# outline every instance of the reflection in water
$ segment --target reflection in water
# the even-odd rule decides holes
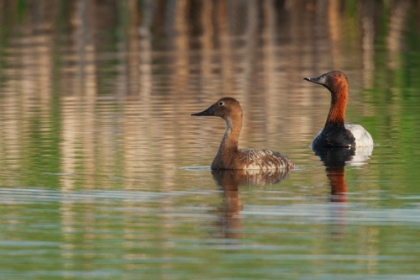
[[[351,160],[355,153],[354,149],[344,148],[314,148],[315,154],[319,156],[324,163],[326,167],[326,173],[330,183],[331,189],[331,201],[336,202],[347,202],[347,197],[346,195],[347,191],[347,184],[345,180],[344,171],[344,167],[347,161]]]
[[[381,2],[359,2],[357,10],[364,16],[346,19],[353,24],[340,24],[350,15],[348,6],[329,3],[327,10],[324,1],[312,1],[305,5],[291,1],[110,1],[58,1],[51,5],[44,1],[35,8],[31,1],[19,1],[19,11],[26,11],[17,17],[16,5],[0,4],[5,17],[1,20],[0,89],[2,97],[0,125],[4,128],[0,143],[4,150],[0,157],[11,172],[21,169],[73,174],[115,173],[119,176],[135,176],[140,172],[162,172],[181,165],[204,164],[208,159],[192,156],[200,152],[210,155],[214,147],[201,143],[190,145],[198,139],[214,138],[220,127],[202,128],[203,124],[192,124],[188,117],[180,113],[185,106],[192,107],[214,99],[224,92],[240,100],[247,113],[240,141],[246,146],[269,146],[286,154],[299,150],[294,157],[307,162],[302,145],[318,130],[314,124],[322,122],[325,117],[322,110],[301,113],[302,107],[313,108],[329,99],[328,95],[314,97],[312,87],[297,82],[304,72],[314,72],[323,67],[344,69],[354,83],[352,88],[356,94],[350,105],[360,117],[380,115],[370,101],[375,95],[360,95],[363,78],[390,86],[394,93],[383,100],[403,100],[398,88],[402,85],[385,82],[382,69],[375,69],[375,42],[385,41],[391,52],[389,64],[398,69],[401,50],[415,50],[404,38],[406,29],[411,28],[408,11],[419,4],[394,2],[392,12],[384,16],[379,12],[385,4]],[[59,187],[68,190],[76,188],[77,183],[70,178],[59,178]],[[379,25],[374,25],[383,16],[388,18],[390,32],[383,32]],[[394,115],[390,121],[397,126],[391,136],[399,136],[400,116]],[[88,177],[80,183],[89,187],[98,184],[93,177]],[[401,104],[393,102],[392,112],[401,111]],[[363,40],[363,48],[352,45]],[[418,16],[411,19],[418,23]],[[386,40],[379,37],[386,33]],[[49,151],[52,157],[44,157]],[[116,171],[114,166],[123,167]],[[32,180],[31,174],[24,174]]]
[[[326,174],[329,180],[331,191],[331,202],[347,202],[347,183],[345,179],[345,165],[360,166],[364,164],[369,158],[372,153],[373,146],[368,147],[357,147],[357,149],[343,148],[335,148],[313,147],[315,154],[318,155],[323,162],[326,168]],[[344,228],[347,222],[346,221],[347,204],[345,203],[332,208],[332,212],[333,226],[332,233],[334,237],[343,237],[345,232]]]
[[[418,165],[418,147],[412,145],[420,130],[419,97],[419,75],[420,1],[303,1],[178,0],[124,0],[12,1],[0,0],[0,164],[0,185],[2,192],[0,278],[21,277],[57,278],[63,275],[72,278],[113,273],[112,278],[131,278],[146,274],[153,278],[172,278],[176,275],[194,279],[210,267],[216,267],[207,278],[268,278],[296,267],[301,272],[317,265],[319,272],[332,275],[338,271],[372,274],[370,268],[393,274],[401,263],[380,259],[403,255],[419,259],[418,252],[403,249],[418,244],[418,211],[397,210],[389,217],[389,207],[405,203],[400,200],[381,203],[379,211],[365,211],[389,189],[386,180],[399,187],[394,194],[410,198],[410,207],[419,205],[416,173],[411,171]],[[267,210],[259,223],[246,224],[247,233],[264,229],[263,234],[243,236],[243,242],[255,247],[263,238],[272,255],[257,250],[236,256],[237,263],[227,262],[224,253],[201,247],[208,234],[191,227],[191,219],[204,219],[201,212],[191,211],[191,205],[206,205],[214,187],[213,180],[196,179],[194,172],[180,172],[176,167],[208,164],[217,146],[223,124],[214,124],[213,120],[193,121],[187,113],[226,94],[239,100],[246,112],[240,142],[247,147],[263,146],[282,151],[303,166],[317,165],[307,145],[325,120],[325,106],[331,100],[328,94],[315,95],[313,87],[302,82],[301,76],[337,68],[348,73],[352,91],[348,111],[349,119],[363,123],[381,145],[392,144],[392,149],[375,152],[376,163],[396,159],[393,165],[372,165],[357,183],[348,184],[350,189],[374,191],[362,211],[342,211],[344,207],[355,207],[349,203],[327,203],[335,216],[353,217],[353,233],[344,247],[331,250],[318,233],[323,230],[324,212],[313,211],[312,200],[301,200],[301,193],[316,191],[313,185],[327,179],[313,167],[294,175],[289,198],[279,194],[279,200],[268,200],[279,206],[296,205],[290,219],[278,218],[279,211]],[[221,211],[216,214],[224,235],[234,235],[240,227],[241,199],[249,205],[244,192],[239,195],[237,185],[262,182],[260,175],[241,180],[229,172],[218,179],[225,196]],[[326,163],[334,200],[347,200],[344,164],[364,163],[353,154],[338,167]],[[276,230],[281,227],[292,234],[291,243],[302,249],[301,256],[291,259],[288,251],[274,251],[283,240]],[[339,254],[355,258],[336,265],[330,263]],[[308,219],[298,226],[302,214],[295,211],[309,208]],[[197,180],[204,195],[188,194],[196,185]],[[368,265],[359,259],[367,256],[377,257],[375,264],[370,258]],[[256,199],[273,196],[264,188]],[[366,218],[384,226],[367,225]],[[353,244],[361,238],[365,241],[356,249]],[[256,265],[244,270],[245,260]],[[186,246],[185,239],[196,241],[192,246]],[[405,271],[411,274],[419,272],[418,267]],[[50,248],[44,246],[45,242],[55,242]],[[321,263],[318,256],[324,256],[328,260]],[[399,248],[389,247],[396,240]]]
[[[369,146],[367,147],[358,147],[357,149],[341,148],[333,148],[317,147],[313,147],[315,154],[318,155],[323,162],[326,167],[326,173],[330,183],[331,189],[331,200],[334,202],[343,202],[347,201],[346,195],[347,189],[347,184],[345,180],[344,171],[344,165],[356,166],[360,166],[366,163],[371,155],[373,150],[373,146]]]
[[[224,198],[224,202],[219,210],[220,212],[220,218],[216,226],[220,229],[220,237],[225,238],[240,238],[242,237],[240,229],[242,228],[241,221],[239,214],[243,207],[239,195],[239,186],[259,186],[259,187],[270,184],[275,184],[286,178],[288,171],[284,170],[271,170],[267,171],[257,170],[213,170],[212,173],[213,177],[217,182],[218,186],[220,186],[223,191]]]

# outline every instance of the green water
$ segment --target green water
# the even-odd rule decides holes
[[[418,279],[420,275],[420,190],[419,186],[420,124],[420,3],[416,1],[254,1],[0,1],[0,279],[78,279],[82,278],[127,279]],[[317,76],[333,69],[341,69],[349,77],[350,93],[346,116],[347,122],[361,124],[373,135],[375,146],[368,157],[331,171],[311,150],[310,143],[324,124],[330,100],[327,89],[303,81],[302,77]],[[189,114],[205,109],[223,95],[239,99],[244,111],[244,123],[240,141],[241,148],[267,148],[283,152],[296,163],[295,171],[275,177],[211,172],[209,167],[224,132],[224,122],[216,118],[193,118]]]

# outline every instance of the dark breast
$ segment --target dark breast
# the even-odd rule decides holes
[[[324,128],[321,133],[317,135],[312,144],[313,147],[346,147],[355,148],[355,139],[350,131],[344,128],[328,129]]]

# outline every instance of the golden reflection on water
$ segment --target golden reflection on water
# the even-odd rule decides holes
[[[116,203],[124,209],[121,220],[99,221],[95,215],[103,214],[94,203],[99,193],[87,197],[81,211],[80,201],[64,199],[80,190],[170,192],[193,188],[215,188],[206,181],[209,175],[186,175],[178,169],[186,166],[209,166],[215,155],[226,125],[218,118],[196,121],[189,115],[224,95],[238,99],[245,111],[240,147],[273,149],[285,154],[302,168],[290,177],[295,176],[293,191],[310,184],[310,191],[320,196],[329,192],[324,188],[315,189],[315,185],[329,182],[333,198],[342,203],[348,200],[348,187],[343,166],[333,168],[327,166],[326,172],[316,172],[321,169],[309,146],[314,136],[324,124],[331,96],[324,88],[313,88],[301,79],[339,68],[350,77],[350,98],[347,119],[356,123],[365,118],[382,115],[373,97],[364,90],[389,86],[392,94],[388,110],[400,113],[403,109],[398,101],[404,99],[398,83],[388,82],[387,70],[397,70],[405,66],[400,54],[410,48],[405,38],[409,24],[419,25],[420,1],[40,1],[20,14],[17,6],[0,0],[0,160],[3,164],[2,186],[32,186],[58,190],[60,231],[63,239],[61,256],[68,259],[77,258],[79,244],[87,258],[94,258],[90,241],[96,239],[95,230],[113,231],[115,222],[124,233],[124,240],[119,240],[126,251],[138,245],[139,234],[145,223],[149,227],[146,239],[157,231],[160,250],[175,247],[171,239],[185,234],[171,232],[175,228],[172,215],[181,203],[175,199],[153,201],[153,207],[160,215],[158,229],[150,229],[145,218],[132,210],[143,202],[125,198]],[[254,177],[232,172],[212,173],[224,193],[224,203],[218,213],[221,237],[242,238],[243,225],[240,214],[244,202],[241,202],[240,184],[255,185]],[[373,165],[353,173],[353,184],[357,178],[371,178],[361,187],[362,190],[378,190],[381,166]],[[368,228],[358,236],[366,245],[359,254],[378,255],[378,228]],[[398,138],[400,131],[377,128],[372,124],[370,128],[376,130],[377,141]],[[400,128],[404,121],[397,113],[388,116],[392,128]],[[145,252],[124,252],[124,259],[149,257]],[[18,206],[9,222],[19,224]],[[315,253],[323,252],[324,246],[314,247]],[[386,20],[386,28],[378,24],[378,21]],[[290,188],[286,180],[279,185]],[[383,27],[388,31],[382,40]],[[82,238],[73,232],[82,232]],[[346,221],[346,211],[341,212]],[[80,245],[78,238],[86,242]]]
[[[56,9],[47,10],[52,14],[33,27],[28,17],[20,27],[26,37],[13,40],[13,52],[2,60],[18,67],[6,68],[2,92],[10,101],[4,104],[3,116],[13,122],[22,122],[21,126],[9,123],[4,125],[11,128],[7,137],[18,140],[6,143],[24,150],[23,131],[15,131],[26,126],[29,134],[34,127],[29,123],[36,117],[47,124],[55,109],[59,112],[56,131],[60,139],[61,171],[65,173],[75,173],[77,168],[88,174],[96,173],[99,167],[102,173],[112,172],[97,165],[106,163],[110,167],[115,166],[117,157],[125,165],[123,174],[130,176],[140,169],[151,171],[161,165],[166,169],[185,165],[204,164],[212,157],[218,144],[222,123],[212,120],[198,126],[188,118],[189,113],[219,97],[228,95],[237,98],[244,107],[244,127],[241,138],[242,146],[258,146],[275,149],[287,154],[295,152],[300,161],[309,162],[297,154],[305,150],[311,139],[323,124],[329,102],[329,94],[321,89],[314,93],[312,88],[302,83],[301,78],[306,75],[315,75],[331,69],[341,69],[348,74],[351,86],[351,105],[355,116],[361,114],[369,116],[374,109],[357,93],[362,86],[361,79],[375,76],[373,65],[365,66],[357,61],[372,61],[372,39],[364,47],[348,49],[344,36],[375,36],[375,31],[360,33],[358,28],[349,33],[348,28],[358,26],[341,24],[342,11],[338,2],[331,2],[329,6],[296,3],[291,0],[280,6],[273,1],[252,2],[247,3],[216,1],[203,2],[177,1],[174,7],[151,2],[136,11],[137,0],[97,7],[91,0],[71,3],[67,25],[71,27],[67,37],[59,34],[53,23],[59,16]],[[404,22],[399,16],[412,7],[412,1],[402,4],[394,3],[397,12],[391,14],[392,31],[387,38],[387,45],[393,53],[403,49],[402,35]],[[121,27],[113,15],[106,24],[101,16],[90,16],[101,13],[110,14],[115,7],[125,12],[128,19]],[[115,28],[121,40],[112,52],[104,51],[111,42],[102,34],[111,28]],[[360,4],[363,22],[375,20],[370,13],[376,6]],[[151,27],[163,9],[170,13],[155,32]],[[171,32],[176,34],[162,43],[156,40]],[[107,101],[110,107],[100,114],[97,110]],[[190,156],[199,154],[207,160],[199,161]],[[288,23],[283,25],[283,14],[290,14]],[[198,14],[192,18],[190,12],[195,7]],[[68,45],[64,48],[57,43],[64,40]],[[12,153],[15,147],[6,147],[7,153]],[[396,64],[395,56],[391,56],[389,63]],[[58,96],[59,104],[54,103],[54,96]],[[259,19],[258,10],[265,15]],[[117,65],[108,65],[113,59]],[[113,72],[108,78],[105,71]]]
[[[340,5],[333,1],[329,5],[309,2],[304,5],[290,0],[280,4],[273,1],[250,2],[200,1],[177,1],[175,6],[152,1],[108,2],[99,7],[94,1],[77,1],[70,4],[63,24],[69,28],[64,31],[54,24],[61,16],[57,4],[48,7],[44,4],[37,10],[30,10],[20,25],[14,27],[24,34],[19,38],[15,30],[7,38],[10,44],[2,49],[9,55],[1,57],[6,66],[2,67],[3,80],[1,88],[3,98],[1,123],[4,133],[0,137],[9,168],[22,168],[20,151],[26,150],[31,134],[40,130],[59,139],[60,173],[106,174],[115,173],[114,167],[119,165],[118,175],[131,177],[141,171],[166,170],[184,165],[208,165],[217,148],[224,124],[217,120],[208,120],[197,125],[188,114],[220,97],[229,95],[238,99],[244,107],[244,127],[241,137],[241,146],[270,148],[292,156],[301,164],[309,164],[311,159],[303,155],[313,137],[323,125],[329,102],[329,94],[321,89],[314,89],[301,81],[303,76],[319,74],[331,69],[341,69],[349,75],[351,95],[350,101],[351,117],[376,115],[369,96],[357,94],[362,87],[370,87],[375,74],[374,41],[377,31],[374,11],[384,4],[369,2],[358,4],[361,17],[348,24],[341,22],[344,14]],[[407,11],[414,8],[415,2],[393,2],[389,22],[391,32],[386,37],[386,48],[396,54],[404,48],[403,35]],[[398,55],[389,55],[387,63],[398,67]],[[119,22],[113,12],[116,7],[127,19]],[[105,33],[114,29],[119,40],[113,41]],[[62,177],[62,187],[71,189],[72,181]],[[48,12],[48,16],[40,16],[40,10]],[[33,126],[34,121],[41,123],[41,127]]]

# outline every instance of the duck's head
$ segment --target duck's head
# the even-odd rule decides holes
[[[339,71],[331,71],[320,76],[312,78],[307,77],[303,78],[305,80],[314,83],[319,84],[325,87],[331,91],[333,93],[337,93],[344,89],[348,90],[347,89],[348,85],[348,80],[346,76],[343,72]]]
[[[191,114],[191,116],[216,116],[220,117],[224,119],[229,119],[233,117],[233,116],[237,116],[242,117],[242,111],[241,107],[239,103],[236,99],[229,97],[225,97],[220,99],[215,103],[205,110],[201,112]]]

